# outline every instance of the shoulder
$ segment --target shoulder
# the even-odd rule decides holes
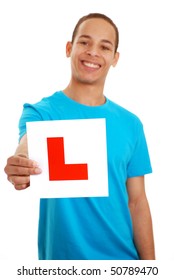
[[[120,105],[116,103],[111,100],[108,99],[109,109],[112,114],[113,114],[113,118],[115,115],[120,121],[125,122],[128,124],[133,124],[137,125],[142,126],[142,123],[139,117],[140,116],[138,116],[129,110]]]
[[[55,93],[47,97],[42,98],[41,100],[33,104],[29,103],[25,103],[23,106],[23,115],[28,115],[32,116],[37,115],[42,120],[47,120],[52,119],[55,117],[57,118],[58,116],[59,108],[63,102],[62,101],[62,93],[60,90],[59,92],[55,92]]]
[[[56,102],[60,100],[61,100],[61,91],[58,91],[51,95],[46,97],[44,97],[39,101],[33,104],[29,103],[25,103],[24,106],[24,108],[30,107],[35,108],[40,108],[40,109],[48,107],[54,105],[55,103]]]

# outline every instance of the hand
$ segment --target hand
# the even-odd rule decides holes
[[[36,162],[29,159],[27,157],[21,156],[17,155],[19,156],[14,156],[10,157],[7,159],[7,163],[4,169],[5,173],[7,174],[7,178],[14,186],[16,190],[20,190],[25,189],[30,186],[30,175],[40,174],[42,171],[38,166],[38,165]]]

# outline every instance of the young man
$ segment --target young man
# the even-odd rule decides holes
[[[9,180],[18,191],[24,189],[30,185],[30,175],[35,175],[42,172],[34,161],[28,159],[26,121],[96,118],[106,118],[108,165],[109,197],[41,199],[40,204],[39,237],[39,259],[74,259],[83,260],[87,259],[96,260],[131,260],[146,259],[151,260],[155,259],[152,225],[151,216],[145,192],[144,175],[151,172],[150,160],[142,125],[138,117],[106,98],[103,93],[106,76],[111,66],[116,66],[119,56],[117,51],[118,41],[118,31],[116,26],[109,18],[102,14],[90,14],[80,19],[73,32],[72,41],[66,44],[66,56],[71,58],[71,69],[72,73],[70,82],[66,88],[48,97],[33,105],[26,103],[19,123],[20,133],[20,142],[15,155],[9,158],[5,170]]]

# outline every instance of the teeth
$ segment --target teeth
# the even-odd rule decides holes
[[[97,64],[95,64],[87,62],[83,62],[84,65],[91,68],[96,68],[97,69],[101,67]]]

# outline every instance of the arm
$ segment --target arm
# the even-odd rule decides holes
[[[36,162],[29,159],[28,160],[28,156],[27,135],[25,134],[21,139],[21,140],[18,146],[14,155],[14,156],[8,158],[7,163],[4,169],[4,170],[7,175],[7,179],[14,185],[15,189],[19,190],[27,188],[30,184],[30,175],[39,174],[41,173],[41,170]]]
[[[152,221],[149,207],[145,192],[144,176],[139,176],[141,177],[137,177],[129,178],[127,181],[127,188],[129,199],[129,206],[132,218],[134,235],[134,241],[141,260],[153,260],[155,259],[155,255],[154,242],[153,236]]]

